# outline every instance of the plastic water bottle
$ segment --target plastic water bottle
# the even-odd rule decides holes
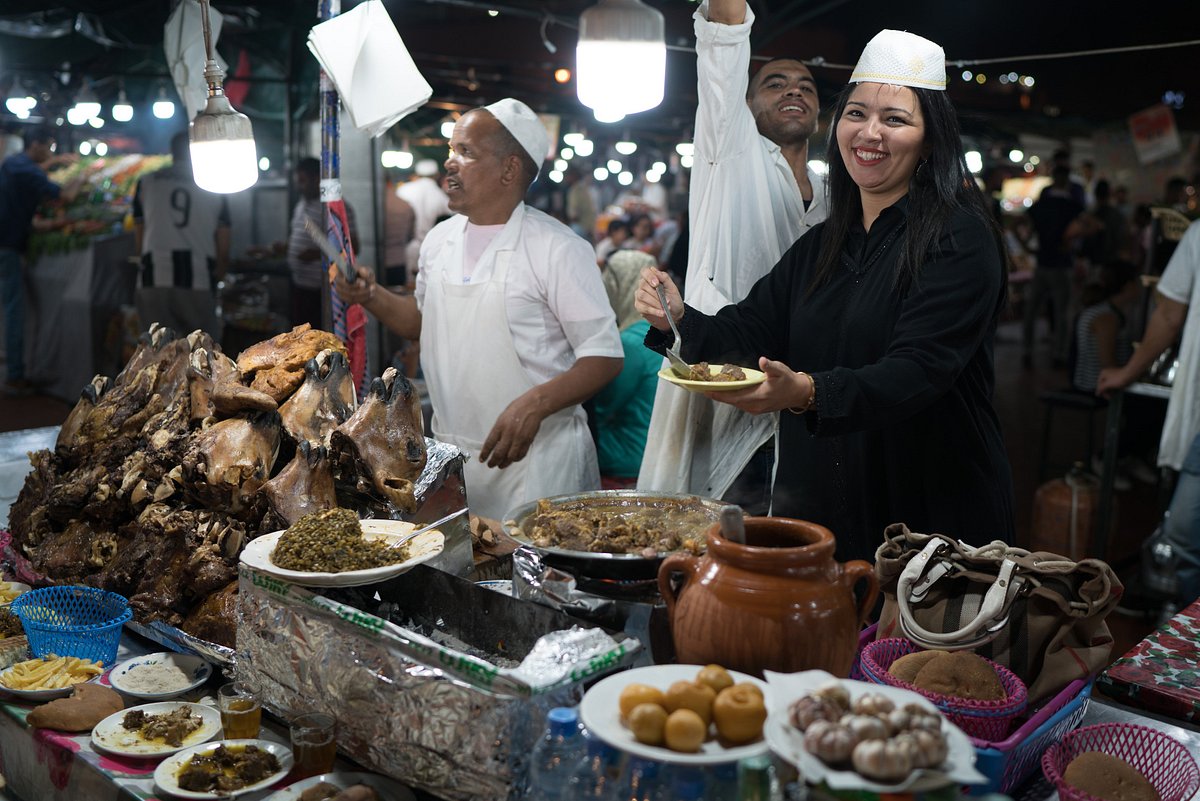
[[[671,798],[675,801],[702,801],[706,798],[704,774],[700,770],[690,766],[677,766],[672,773],[671,790]]]
[[[573,773],[582,758],[584,741],[576,709],[559,706],[551,710],[547,717],[546,732],[533,748],[529,772],[531,801],[565,801],[570,798],[569,785]]]
[[[572,778],[565,798],[593,801],[616,801],[617,785],[620,778],[621,753],[599,739],[591,738],[587,740],[586,755],[577,766]]]
[[[739,775],[739,767],[737,762],[715,764],[707,769],[705,793],[707,799],[730,799],[734,801],[739,797],[738,785]]]
[[[648,759],[631,757],[624,777],[618,786],[617,798],[621,801],[669,801],[670,797],[665,780],[665,771],[660,763]]]

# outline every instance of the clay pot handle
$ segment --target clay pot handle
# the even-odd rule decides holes
[[[668,556],[659,567],[657,579],[660,593],[666,604],[669,619],[673,618],[673,612],[678,596],[671,583],[671,577],[673,573],[684,573],[684,579],[679,589],[680,593],[692,577],[696,574],[699,561],[699,557],[676,553]]]
[[[878,579],[871,564],[863,560],[853,560],[842,565],[842,583],[852,592],[855,585],[862,579],[866,579],[868,583],[867,593],[863,597],[859,604],[858,611],[858,625],[860,629],[866,621],[867,616],[873,608],[879,591]]]

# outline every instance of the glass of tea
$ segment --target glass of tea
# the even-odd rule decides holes
[[[294,762],[292,777],[298,779],[324,774],[332,771],[336,755],[335,720],[332,716],[322,713],[308,713],[296,717],[290,724],[290,736]]]
[[[225,739],[253,739],[258,737],[260,731],[262,710],[260,701],[251,694],[243,685],[236,683],[227,683],[218,689],[218,705]]]

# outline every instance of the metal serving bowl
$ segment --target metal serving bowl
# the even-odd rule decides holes
[[[603,579],[630,580],[651,580],[657,576],[658,566],[668,553],[663,551],[652,558],[639,554],[596,552],[554,547],[537,546],[524,532],[525,526],[537,510],[539,501],[535,501],[521,505],[510,511],[502,522],[505,531],[517,541],[538,551],[549,565],[563,569],[575,575]],[[718,522],[723,502],[695,495],[678,493],[646,492],[635,490],[603,490],[590,492],[557,496],[545,499],[552,508],[563,510],[586,510],[590,507],[659,508],[678,507],[682,505],[694,506],[704,511],[709,520],[695,534],[701,538],[711,524]]]

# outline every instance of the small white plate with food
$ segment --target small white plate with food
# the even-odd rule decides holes
[[[31,659],[19,662],[0,672],[0,690],[29,701],[44,701],[71,695],[74,685],[95,680],[103,673],[103,666],[99,663],[75,657],[47,657]]]
[[[149,758],[165,757],[187,748],[207,742],[220,733],[222,726],[219,712],[215,707],[185,702],[159,702],[132,707],[110,715],[95,726],[91,735],[92,744],[98,750],[126,757]]]
[[[32,589],[28,584],[12,581],[0,581],[0,608],[9,605],[17,597]]]
[[[662,762],[697,765],[720,764],[766,753],[769,748],[762,736],[763,719],[769,706],[768,685],[754,677],[714,666],[684,665],[655,665],[621,672],[601,680],[586,693],[580,705],[580,719],[589,732],[615,748],[637,756]],[[747,703],[745,719],[757,721],[757,729],[735,743],[721,736],[720,726],[715,720],[716,686],[723,688],[738,685],[737,704]],[[675,711],[706,705],[708,718],[673,722]],[[704,684],[708,691],[676,688],[677,683]],[[660,711],[648,710],[644,720],[638,706],[659,706]],[[643,725],[654,730],[648,735],[641,730]],[[757,692],[757,700],[749,698]]]
[[[340,791],[355,785],[364,785],[374,790],[379,801],[415,801],[415,796],[411,790],[395,780],[385,776],[362,772],[338,771],[304,779],[274,793],[263,801],[325,801],[334,797]]]
[[[178,696],[203,684],[212,675],[212,665],[199,656],[166,652],[159,652],[132,658],[117,665],[108,676],[109,683],[121,693],[137,698],[149,700],[164,700]]]
[[[293,767],[293,756],[289,748],[279,743],[260,739],[237,739],[209,742],[176,752],[159,764],[154,773],[154,780],[158,787],[168,794],[182,798],[209,801],[266,789],[283,779]]]
[[[416,566],[438,556],[444,549],[444,534],[434,529],[421,534],[403,546],[405,552],[403,560],[377,567],[336,572],[289,569],[277,565],[272,558],[281,539],[288,531],[279,531],[256,538],[246,545],[241,555],[241,562],[251,568],[299,586],[324,587],[346,587],[366,585],[383,581],[402,574]],[[393,520],[361,520],[362,538],[369,543],[380,543],[385,546],[398,542],[423,525]]]
[[[709,364],[702,362],[692,366],[697,378],[683,378],[676,374],[671,367],[662,368],[658,374],[660,378],[690,391],[703,393],[735,390],[753,387],[765,381],[765,373],[755,369],[722,364]],[[708,380],[701,378],[707,367]]]

